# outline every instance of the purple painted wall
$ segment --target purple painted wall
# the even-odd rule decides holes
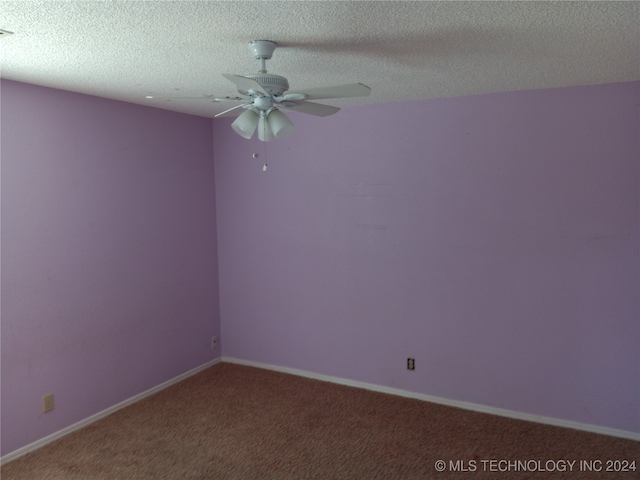
[[[210,337],[219,333],[212,120],[3,80],[1,85],[2,223],[2,332],[1,349],[2,455],[10,452],[220,356],[220,352],[210,348]],[[53,391],[57,408],[51,413],[42,414],[41,396]]]
[[[228,119],[214,121],[214,138],[223,355],[294,368],[452,399],[640,433],[639,201],[639,83],[630,83],[506,93],[345,109],[330,119],[292,115],[297,130],[290,137],[267,144],[268,172],[262,172],[261,161],[250,158],[257,145],[230,132]],[[406,358],[416,358],[416,371],[406,371]]]

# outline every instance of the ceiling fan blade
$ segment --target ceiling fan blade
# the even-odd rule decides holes
[[[351,84],[325,87],[312,88],[304,90],[294,90],[286,92],[283,97],[286,101],[288,95],[304,95],[304,100],[354,97],[361,96],[369,96],[372,88],[360,83]],[[293,100],[296,98],[290,98]]]
[[[223,73],[222,76],[226,78],[235,84],[238,88],[241,93],[249,95],[253,92],[261,94],[265,96],[269,96],[268,92],[256,81],[252,79],[245,77],[237,75]]]
[[[214,118],[217,118],[222,116],[226,116],[228,113],[245,106],[251,105],[251,103],[247,103],[243,104],[237,105],[222,112],[218,114],[214,115]]]
[[[319,104],[311,102],[301,101],[294,106],[283,106],[289,110],[297,111],[303,113],[309,114],[322,117],[334,114],[338,112],[340,108],[327,105]]]

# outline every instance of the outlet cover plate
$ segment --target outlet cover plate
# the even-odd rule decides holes
[[[44,395],[42,399],[43,408],[43,412],[46,413],[51,411],[54,410],[54,397],[53,393],[49,393],[51,394]]]

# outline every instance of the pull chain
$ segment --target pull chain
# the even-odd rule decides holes
[[[264,159],[263,172],[266,172],[268,167],[267,162],[267,152],[266,143],[268,142],[264,141]],[[263,123],[263,137],[266,141],[266,134],[267,123],[265,120]]]
[[[258,135],[255,135],[254,140],[255,138],[254,143],[255,153],[252,154],[252,158],[256,159],[259,158],[258,149]],[[267,171],[268,166],[267,163],[267,154],[266,141],[262,143],[264,143],[264,152],[263,150],[264,158],[263,171]],[[266,122],[264,122],[263,125],[263,138],[267,139],[266,138]]]

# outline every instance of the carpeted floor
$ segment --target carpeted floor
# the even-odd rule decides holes
[[[607,472],[607,461],[633,461],[640,469],[640,442],[504,418],[238,365],[222,363],[6,465],[0,471],[2,480],[175,479],[240,480],[301,479],[504,479],[640,479],[640,472]],[[438,460],[444,460],[444,471],[438,471]],[[585,471],[587,461],[597,471]],[[624,464],[612,462],[610,466],[615,470]]]

